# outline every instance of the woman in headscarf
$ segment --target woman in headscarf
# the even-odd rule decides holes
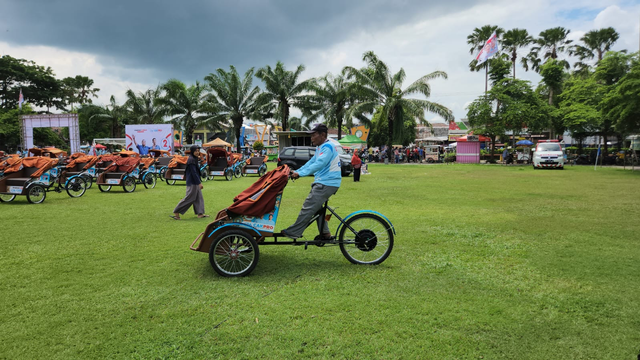
[[[178,204],[173,211],[174,215],[170,217],[176,220],[181,220],[180,215],[183,215],[193,204],[194,211],[198,218],[204,218],[210,216],[205,214],[204,202],[202,192],[203,186],[200,179],[200,174],[198,158],[198,154],[200,151],[200,147],[196,145],[191,145],[190,152],[185,171],[186,179],[186,195]]]

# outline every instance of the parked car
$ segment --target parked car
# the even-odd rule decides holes
[[[541,141],[537,144],[533,154],[533,169],[548,168],[555,168],[564,169],[564,152],[560,143],[556,140],[548,140],[544,141]]]
[[[314,156],[316,147],[298,146],[283,148],[278,157],[277,161],[278,166],[284,164],[288,165],[291,169],[296,170],[303,166],[310,158]],[[351,163],[351,156],[347,155],[342,147],[338,145],[336,148],[339,154],[341,165],[341,171],[343,177],[349,176],[353,170]]]

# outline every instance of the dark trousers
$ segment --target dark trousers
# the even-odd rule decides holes
[[[354,182],[358,182],[360,181],[361,169],[362,168],[354,168],[353,176],[354,178]]]

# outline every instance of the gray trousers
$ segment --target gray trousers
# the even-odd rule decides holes
[[[198,185],[192,185],[186,187],[186,194],[184,198],[180,201],[173,211],[174,213],[185,214],[188,209],[193,205],[194,211],[196,215],[203,214],[205,213],[204,202],[203,196],[201,190]]]
[[[311,219],[322,207],[325,202],[334,194],[338,191],[339,187],[328,186],[320,184],[314,183],[309,194],[304,203],[297,219],[295,223],[286,229],[285,229],[288,234],[295,237],[301,237],[308,224]],[[320,234],[331,234],[326,220],[322,229],[320,229],[320,223],[321,219],[320,216],[317,220],[318,228]]]

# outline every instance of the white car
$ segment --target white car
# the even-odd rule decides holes
[[[545,142],[539,142],[536,147],[533,154],[533,169],[548,168],[555,168],[564,169],[564,153],[561,144],[558,142],[554,142],[549,141]]]

